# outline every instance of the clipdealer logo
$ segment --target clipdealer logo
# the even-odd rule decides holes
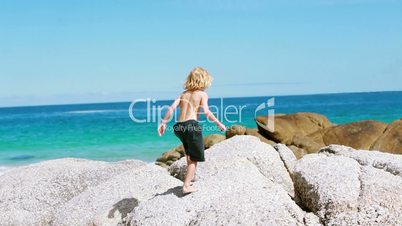
[[[147,98],[143,98],[141,99],[137,99],[132,101],[130,105],[128,110],[129,116],[133,122],[141,124],[146,123],[159,123],[164,117],[163,113],[169,109],[170,105],[162,104],[155,99]],[[218,104],[213,104],[209,106],[210,111],[221,121],[226,123],[235,124],[240,124],[243,122],[242,118],[244,115],[244,111],[251,106],[243,105],[225,104],[224,98],[220,98]],[[274,120],[275,108],[274,110],[275,102],[275,98],[271,97],[257,106],[254,110],[254,117],[256,118],[258,114],[262,113],[268,117],[266,126],[270,131],[274,131]],[[178,118],[179,116],[178,111],[174,111],[172,117],[168,121],[178,122]],[[210,121],[207,119],[199,121],[201,122]],[[192,107],[192,103],[188,103],[191,107]]]

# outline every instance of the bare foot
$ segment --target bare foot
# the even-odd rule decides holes
[[[199,191],[197,189],[191,186],[183,186],[182,192],[184,193],[182,194],[187,194]]]

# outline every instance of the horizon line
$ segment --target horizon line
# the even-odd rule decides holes
[[[339,92],[317,93],[292,94],[290,95],[266,95],[244,96],[237,96],[215,97],[209,97],[209,99],[216,99],[225,98],[229,99],[242,98],[252,98],[259,97],[278,96],[282,97],[295,96],[305,96],[318,95],[339,94],[348,94],[369,93],[390,92],[402,92],[402,90],[388,90],[386,91],[353,91]],[[9,106],[0,106],[0,111],[1,109],[14,108],[26,108],[41,107],[62,106],[83,105],[109,104],[128,103],[132,102],[130,101],[125,100],[123,101],[117,101],[109,102],[111,101],[99,102],[84,102],[61,104],[47,104],[31,105]],[[158,101],[173,101],[173,99],[162,99],[152,98]]]

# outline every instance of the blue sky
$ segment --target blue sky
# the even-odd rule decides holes
[[[214,82],[209,92],[211,97],[308,94],[315,93],[402,90],[402,0],[284,0],[280,1],[200,0],[132,1],[114,0],[107,1],[57,0],[41,1],[1,0],[0,8],[0,106],[126,101],[142,97],[169,99],[181,92],[181,85],[186,75],[194,66],[203,66],[214,76]]]

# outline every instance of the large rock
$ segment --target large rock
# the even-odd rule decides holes
[[[125,171],[142,166],[144,163],[140,161],[126,161],[114,163],[87,160],[81,159],[67,158],[47,161],[27,166],[16,168],[6,173],[0,177],[0,224],[5,225],[49,225],[54,219],[54,212],[71,199],[87,189],[88,187],[97,185]]]
[[[386,123],[369,120],[336,125],[332,125],[325,116],[312,113],[298,113],[286,115],[274,115],[275,126],[273,131],[265,124],[269,121],[267,116],[257,116],[256,121],[260,133],[268,139],[279,143],[283,143],[290,146],[297,158],[301,158],[304,154],[317,152],[322,148],[328,145],[337,144],[349,146],[356,149],[375,150],[398,154],[402,154],[402,120],[398,120],[388,125]]]
[[[309,134],[313,133],[319,130],[327,128],[331,126],[331,124],[328,119],[324,116],[319,114],[313,113],[294,113],[296,114],[276,115],[274,117],[274,131],[271,131],[267,125],[268,121],[268,116],[257,116],[256,121],[258,127],[261,133],[267,137],[267,138],[279,143],[291,144],[291,141],[294,135],[305,136]]]
[[[332,145],[322,149],[319,154],[315,154],[307,155],[297,162],[294,168],[294,180],[296,195],[304,206],[318,215],[323,223],[330,225],[402,225],[402,189],[402,156],[373,151],[355,150],[349,147],[336,145]]]
[[[360,165],[352,159],[341,156],[328,157],[321,154],[305,155],[294,167],[294,179],[296,194],[302,201],[303,205],[310,210],[315,212],[321,219],[326,220],[342,213],[350,211],[357,211],[360,188],[359,173],[360,175]]]
[[[384,170],[394,175],[402,177],[402,155],[397,155],[376,151],[356,150],[350,147],[345,146],[341,145],[330,145],[320,150],[320,154],[321,153],[328,155],[334,155],[345,156],[353,159],[357,161],[361,165],[366,166],[370,166],[375,168]]]
[[[160,166],[166,168],[174,162],[181,158],[181,157],[185,155],[185,151],[183,145],[178,145],[180,146],[175,147],[168,151],[163,153],[158,159],[157,157],[155,164]]]
[[[287,144],[290,145],[292,145],[297,147],[303,149],[304,152],[309,153],[315,153],[319,151],[324,145],[322,145],[316,142],[312,139],[307,136],[304,136],[296,134],[289,140]]]
[[[300,148],[294,145],[289,145],[291,146],[288,146],[292,151],[296,157],[297,159],[301,159],[304,155],[308,154],[308,152],[302,148]]]
[[[384,131],[387,126],[387,124],[381,122],[373,121],[361,121],[357,122],[342,124],[328,128],[322,131],[320,131],[324,145],[337,144],[345,145],[357,149],[364,149],[369,150],[375,141],[382,135]],[[318,143],[321,141],[315,141]]]
[[[247,128],[245,134],[245,135],[249,135],[258,137],[260,140],[261,141],[268,144],[272,145],[277,144],[274,141],[270,140],[265,137],[259,132],[257,128]]]
[[[260,142],[258,138],[251,136],[237,136],[219,144],[219,145],[212,147],[210,152],[208,152],[208,158],[206,158],[206,163],[201,163],[197,172],[197,178],[202,179],[205,172],[211,171],[211,167],[217,168],[215,166],[211,166],[208,162],[212,159],[216,159],[218,158],[223,159],[227,158],[228,159],[237,156],[251,161],[259,170],[262,174],[271,180],[283,186],[283,187],[292,197],[294,194],[293,183],[281,158],[278,152],[270,145]],[[186,170],[186,160],[183,158],[177,161],[169,167],[169,172],[174,176],[184,181],[184,177]]]
[[[250,136],[236,136],[211,147],[211,151],[205,152],[206,162],[200,163],[197,172],[198,179],[194,184],[200,191],[183,197],[180,194],[180,187],[174,188],[169,192],[140,203],[127,218],[134,225],[320,225],[316,216],[301,209],[289,196],[293,189],[292,181],[277,151],[269,145],[261,142],[258,138]],[[185,161],[183,158],[173,164],[169,169],[173,175],[180,177],[185,173]]]
[[[376,150],[380,150],[386,152],[400,154],[402,154],[402,119],[400,120],[395,121],[388,125],[384,132],[375,142],[372,146],[371,149]]]
[[[103,183],[89,188],[85,191],[70,200],[62,207],[58,209],[53,224],[56,225],[109,225],[116,225],[124,221],[124,218],[140,203],[162,194],[172,188],[182,185],[181,181],[173,177],[164,169],[151,163],[140,167],[131,169],[114,177]]]
[[[224,139],[225,141],[225,136],[220,134],[213,134],[206,136],[204,139],[204,143],[205,149],[209,149],[210,148],[214,145],[223,141]]]
[[[244,135],[246,134],[246,130],[247,130],[244,126],[238,125],[233,125],[229,127],[226,132],[226,138],[230,138],[237,135]]]

